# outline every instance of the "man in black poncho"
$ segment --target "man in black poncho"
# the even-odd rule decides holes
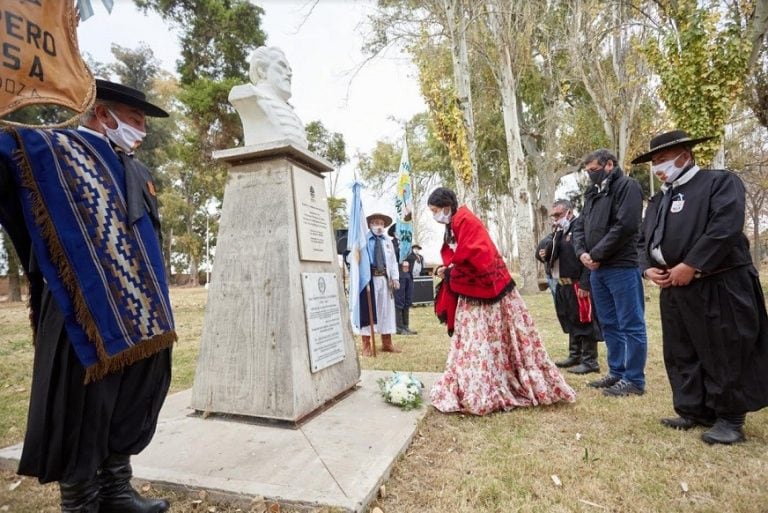
[[[704,441],[711,444],[729,444],[745,441],[743,427],[747,411],[756,411],[768,405],[768,318],[758,274],[752,263],[748,241],[743,232],[745,209],[745,189],[739,177],[729,171],[700,169],[695,163],[692,147],[710,137],[692,139],[685,131],[675,130],[652,138],[650,150],[634,159],[633,164],[651,161],[653,173],[665,183],[651,200],[647,208],[640,241],[641,267],[644,277],[661,286],[660,304],[665,364],[673,393],[673,405],[678,417],[661,419],[661,424],[673,428],[686,430],[696,426],[711,427],[701,435]]]
[[[168,501],[143,497],[132,488],[130,456],[140,453],[151,441],[171,379],[171,346],[176,339],[162,260],[160,230],[155,188],[149,171],[132,154],[145,135],[145,116],[166,117],[168,113],[147,101],[143,92],[111,82],[97,80],[97,99],[77,130],[19,130],[0,132],[0,221],[9,233],[30,280],[32,316],[35,335],[35,352],[27,430],[18,473],[37,477],[41,483],[59,481],[62,512],[111,513],[159,513],[169,510]]]

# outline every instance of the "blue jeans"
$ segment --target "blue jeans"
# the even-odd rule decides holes
[[[641,389],[645,389],[644,369],[647,356],[647,340],[644,313],[644,293],[640,271],[635,267],[605,267],[592,271],[590,276],[591,290],[599,322],[606,342],[607,358],[610,374],[632,383]]]

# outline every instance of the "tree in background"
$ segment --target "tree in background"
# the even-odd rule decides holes
[[[5,258],[0,260],[6,262],[8,282],[8,302],[19,302],[22,300],[21,291],[21,277],[22,267],[18,256],[11,242],[10,238],[7,234],[4,229],[0,229],[2,236],[0,241],[2,244],[2,252]]]
[[[173,238],[173,250],[183,255],[183,260],[178,263],[190,270],[190,284],[199,284],[198,273],[205,244],[206,220],[215,237],[217,223],[208,210],[209,205],[221,203],[227,167],[212,159],[212,151],[237,146],[242,142],[242,129],[239,118],[227,99],[232,86],[248,82],[249,55],[252,50],[264,44],[266,37],[261,28],[262,9],[245,0],[133,0],[142,11],[153,10],[178,30],[182,55],[177,67],[180,78],[179,103],[185,122],[179,125],[180,133],[172,153],[175,163],[168,170],[172,191],[162,197],[167,204],[166,212]]]
[[[337,196],[338,188],[338,182],[341,172],[341,167],[349,161],[346,151],[346,145],[342,134],[338,132],[330,133],[320,120],[309,122],[305,127],[308,141],[308,149],[326,159],[334,166],[334,170],[326,174],[325,180],[332,225],[335,230],[346,228],[348,224],[347,202],[345,198]]]
[[[674,127],[688,131],[693,137],[713,135],[717,138],[702,144],[696,153],[703,164],[715,160],[714,167],[724,167],[722,152],[718,152],[732,108],[742,91],[754,42],[749,37],[754,29],[755,0],[743,0],[728,2],[713,0],[660,0],[644,4],[645,15],[657,24],[659,37],[645,45],[644,50],[653,70],[661,79],[659,94],[667,108]]]
[[[737,108],[738,116],[728,125],[724,142],[725,154],[730,169],[738,173],[744,183],[746,195],[746,219],[745,228],[751,228],[751,248],[755,265],[759,267],[762,258],[761,229],[768,205],[768,130],[758,122],[755,118],[748,115],[748,108],[740,104]]]
[[[468,40],[470,0],[378,0],[379,11],[369,20],[374,31],[365,48],[370,54],[375,55],[394,45],[399,45],[409,52],[419,70],[419,81],[422,95],[429,107],[429,114],[439,137],[448,148],[455,177],[451,181],[461,203],[468,204],[483,216],[477,204],[481,189],[478,181],[477,146],[470,66],[471,59]]]
[[[420,113],[412,117],[405,125],[405,131],[411,165],[411,178],[414,207],[413,218],[413,234],[415,243],[433,228],[434,222],[423,219],[423,208],[426,198],[437,183],[450,184],[454,176],[451,166],[451,161],[446,147],[438,136],[430,115],[426,113]],[[388,191],[394,206],[395,186],[398,175],[402,148],[402,138],[395,141],[378,141],[370,155],[358,155],[358,168],[361,177],[375,190],[383,192]]]

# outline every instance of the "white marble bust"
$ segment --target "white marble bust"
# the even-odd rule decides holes
[[[288,102],[291,95],[291,69],[283,52],[279,48],[262,46],[254,50],[250,58],[250,75],[251,83],[233,87],[228,98],[239,114],[243,127],[245,146],[283,140],[287,140],[299,147],[307,148],[307,140],[304,126]]]

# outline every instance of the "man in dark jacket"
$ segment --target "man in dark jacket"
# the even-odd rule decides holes
[[[577,255],[583,264],[591,271],[590,280],[592,295],[606,344],[609,373],[599,380],[589,383],[592,387],[603,388],[604,395],[620,397],[645,394],[645,376],[644,371],[647,355],[647,341],[644,314],[644,292],[638,264],[637,246],[642,210],[642,191],[637,181],[625,175],[618,165],[618,159],[608,150],[600,149],[587,155],[581,165],[589,175],[591,183],[584,195],[584,205],[579,222],[574,228],[573,237]]]
[[[144,498],[132,488],[130,456],[141,452],[151,441],[171,377],[171,348],[175,337],[162,258],[156,192],[149,170],[132,155],[144,136],[146,116],[165,117],[169,114],[147,101],[143,92],[115,83],[97,80],[96,102],[77,130],[22,130],[0,133],[0,222],[8,230],[30,281],[30,301],[35,331],[35,350],[27,428],[18,473],[37,477],[41,483],[59,481],[62,512],[101,513],[159,513],[169,509],[168,501]]]
[[[661,287],[660,304],[665,364],[673,395],[673,405],[678,417],[661,419],[662,425],[677,429],[689,429],[696,426],[713,426],[701,436],[706,443],[731,444],[745,440],[743,429],[746,412],[758,410],[768,405],[768,318],[758,273],[752,263],[748,241],[743,232],[745,209],[745,189],[739,177],[725,170],[702,170],[695,163],[692,147],[710,137],[692,139],[684,131],[674,130],[653,138],[650,143],[650,151],[636,158],[633,163],[652,161],[652,171],[665,183],[649,203],[643,225],[641,241],[641,268],[645,277]]]
[[[572,203],[567,200],[557,200],[553,204],[550,216],[556,229],[541,242],[536,257],[547,265],[556,283],[555,290],[555,309],[563,331],[569,335],[569,354],[566,359],[556,362],[557,367],[569,368],[568,372],[578,374],[599,372],[597,343],[602,337],[598,323],[592,309],[589,278],[590,272],[577,258],[573,244],[573,230],[578,219],[573,213]]]

